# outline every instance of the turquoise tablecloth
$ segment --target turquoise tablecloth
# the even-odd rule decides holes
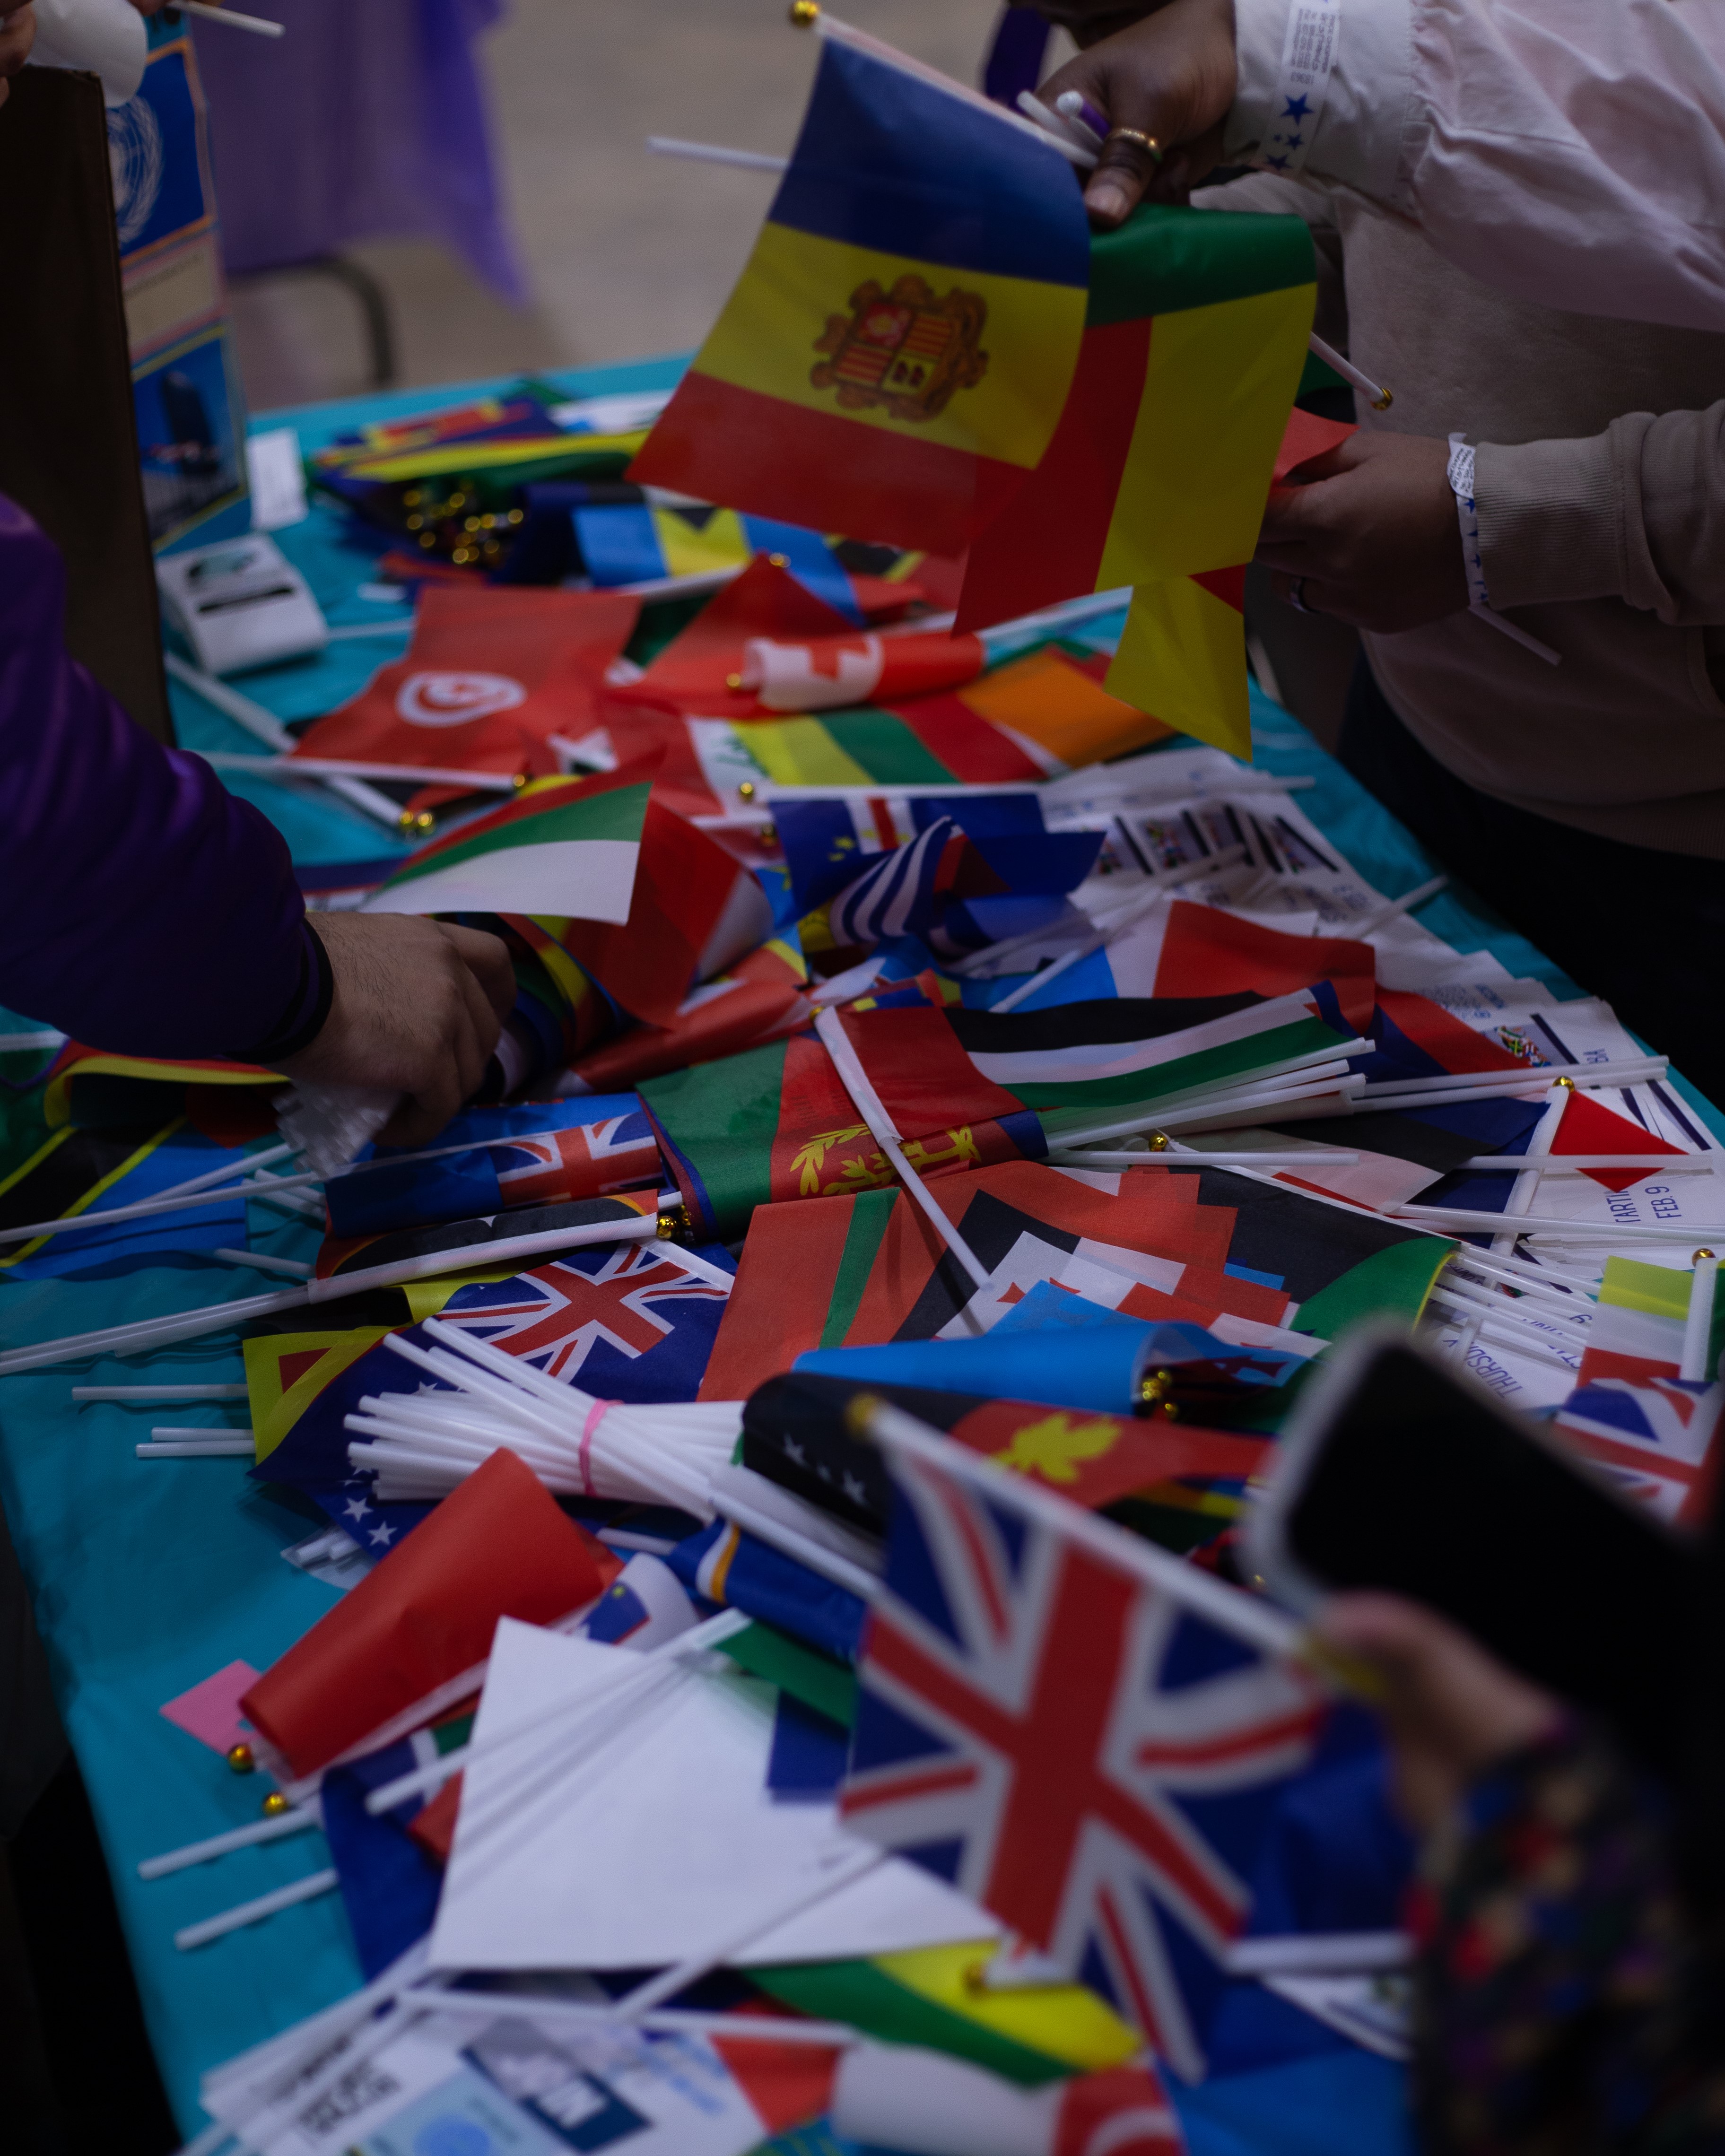
[[[188,1954],[172,1945],[177,1928],[312,1872],[326,1861],[318,1836],[302,1835],[146,1884],[136,1877],[140,1858],[256,1818],[261,1790],[159,1717],[161,1704],[237,1658],[264,1668],[330,1606],[331,1592],[284,1563],[279,1553],[320,1525],[246,1481],[244,1460],[138,1461],[131,1447],[153,1422],[240,1422],[231,1409],[73,1404],[74,1383],[236,1382],[244,1375],[238,1344],[225,1338],[163,1351],[145,1364],[109,1360],[0,1379],[0,1496],[33,1591],[64,1720],[90,1794],[157,2055],[176,2112],[189,2133],[204,2122],[195,2093],[201,2071],[352,1989],[359,1975],[338,1899],[327,1896]],[[1363,2052],[1346,2051],[1212,2083],[1179,2099],[1195,2156],[1400,2156],[1405,2143],[1396,2069]],[[0,1283],[0,1340],[24,1342],[258,1291],[259,1276],[200,1258],[103,1281]],[[1257,759],[1270,772],[1314,778],[1301,804],[1375,886],[1393,896],[1428,879],[1433,864],[1278,706],[1255,699]],[[373,557],[336,517],[321,511],[278,537],[306,573],[334,624],[387,619],[399,609],[356,597]],[[270,784],[235,782],[278,822],[303,861],[376,858],[393,846],[381,828],[339,804],[303,801]],[[401,646],[358,641],[239,685],[285,718],[329,709]],[[1560,996],[1579,991],[1532,947],[1452,889],[1422,911],[1425,922],[1463,950],[1486,947],[1514,973],[1544,978]],[[308,450],[357,419],[454,398],[415,391],[267,415],[259,427],[294,424]],[[250,738],[177,685],[174,707],[182,742],[195,748],[253,748]],[[674,379],[682,362],[665,359],[562,376],[572,395],[652,387]],[[254,1210],[254,1247],[309,1257],[312,1231]],[[1725,1121],[1685,1086],[1685,1098],[1725,1137]]]

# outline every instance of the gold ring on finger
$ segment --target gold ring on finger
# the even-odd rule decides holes
[[[1111,144],[1117,142],[1128,143],[1145,151],[1156,164],[1160,165],[1163,160],[1163,152],[1160,145],[1153,136],[1137,129],[1118,126],[1111,127],[1103,146],[1105,149]]]

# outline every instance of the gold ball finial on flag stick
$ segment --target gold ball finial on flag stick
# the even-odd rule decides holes
[[[793,26],[801,28],[814,27],[818,21],[821,12],[817,0],[792,0],[788,12],[788,20]]]
[[[1707,1248],[1699,1248],[1692,1253],[1692,1265],[1715,1259],[1717,1255],[1712,1250]]]
[[[231,1770],[237,1774],[249,1774],[254,1770],[257,1763],[249,1743],[240,1742],[231,1746],[225,1753],[226,1763]]]
[[[1147,1141],[1149,1150],[1155,1152],[1167,1151],[1171,1142],[1166,1132],[1156,1131],[1148,1134]]]
[[[1574,1079],[1566,1076],[1559,1076],[1552,1081],[1553,1086],[1571,1092],[1574,1091]]]
[[[290,1800],[281,1790],[276,1789],[270,1792],[263,1799],[261,1810],[266,1818],[278,1817],[290,1810]]]

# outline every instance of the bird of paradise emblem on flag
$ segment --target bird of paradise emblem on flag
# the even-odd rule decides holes
[[[889,290],[870,279],[850,295],[850,316],[831,315],[814,349],[828,357],[811,371],[810,381],[817,388],[834,388],[839,408],[854,411],[880,406],[896,419],[922,422],[939,415],[958,390],[979,384],[988,369],[989,356],[979,345],[988,309],[983,297],[956,288],[941,298],[920,275],[899,276]]]

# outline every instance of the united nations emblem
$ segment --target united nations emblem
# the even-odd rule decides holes
[[[850,316],[832,315],[814,349],[828,357],[810,372],[814,387],[834,389],[838,405],[850,411],[881,406],[892,418],[914,423],[938,416],[957,391],[980,383],[988,367],[988,354],[978,347],[987,315],[987,302],[979,295],[955,290],[940,298],[921,276],[907,275],[897,279],[889,292],[874,280],[864,283],[850,295]]]

